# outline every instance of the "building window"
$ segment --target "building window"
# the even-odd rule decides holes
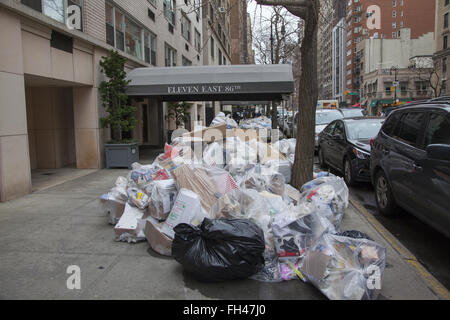
[[[447,57],[444,57],[442,61],[442,71],[443,75],[441,76],[446,77],[447,71]]]
[[[156,36],[144,28],[133,21],[110,3],[106,2],[105,6],[106,26],[106,42],[117,49],[153,65],[156,65]]]
[[[396,22],[393,22],[392,24],[392,28],[395,29],[396,29],[397,25],[396,26]]]
[[[166,44],[165,45],[165,66],[168,67],[176,66],[176,50],[174,49],[170,46]]]
[[[114,8],[115,14],[115,46],[120,50],[124,51],[125,47],[124,43],[125,35],[124,37],[125,31],[125,25],[124,16],[121,12]]]
[[[139,59],[144,60],[143,54],[142,39],[142,29],[136,24],[126,17],[125,21],[126,23],[125,41],[126,45],[126,53],[127,53]]]
[[[392,38],[395,39],[396,39],[397,35],[397,33],[396,32],[392,32]]]
[[[446,93],[447,89],[446,80],[443,80],[441,86],[441,92]]]
[[[194,43],[195,48],[199,53],[201,50],[201,35],[197,30],[196,28],[195,30],[195,34]]]
[[[211,48],[210,47],[211,55],[212,59],[214,60],[215,51],[214,38],[211,38],[210,44]]]
[[[146,0],[155,7],[157,6],[157,0]]]
[[[392,82],[386,82],[384,83],[385,91],[386,95],[391,95],[392,91],[391,92],[392,86]]]
[[[407,94],[408,88],[408,82],[400,82],[400,91],[405,94],[406,92]]]
[[[445,0],[445,6],[449,5],[450,1],[450,0]]]
[[[448,37],[446,34],[443,38],[443,48],[444,50],[448,48]]]
[[[22,4],[42,13],[47,16],[61,23],[65,23],[67,18],[66,12],[68,7],[73,5],[78,6],[81,10],[81,16],[82,14],[82,0],[21,0]],[[82,22],[81,24],[81,31],[82,29]]]
[[[144,42],[145,62],[146,62],[155,66],[156,66],[156,36],[152,33],[145,31],[144,36]]]
[[[43,14],[46,15],[51,18],[62,23],[64,23],[65,19],[64,0],[44,0],[42,4],[43,4]]]
[[[175,0],[164,0],[163,5],[163,7],[164,15],[170,24],[175,25],[175,9],[174,11],[175,5]]]
[[[393,0],[393,7],[396,7],[397,3],[397,1],[395,0]]]
[[[398,16],[396,15],[396,11],[394,9],[392,12],[392,17],[396,18],[394,17]]]
[[[222,65],[223,61],[222,51],[219,49],[218,51],[219,65]]]
[[[182,66],[192,66],[192,62],[188,59],[183,56],[182,57]]]
[[[105,11],[106,19],[106,40],[109,45],[114,46],[115,46],[114,37],[114,16],[113,7],[108,3],[105,4],[106,13]]]
[[[444,16],[444,27],[445,29],[448,28],[449,24],[449,13],[446,13]]]
[[[187,18],[185,14],[182,14],[181,23],[181,33],[184,38],[190,43],[191,41],[191,21]]]

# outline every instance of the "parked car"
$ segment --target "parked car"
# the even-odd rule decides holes
[[[376,137],[382,125],[384,119],[372,117],[356,117],[336,120],[331,123],[319,134],[318,151],[319,162],[322,167],[330,166],[342,172],[343,173],[345,182],[349,185],[353,185],[357,182],[363,181],[370,182],[370,140]]]
[[[378,135],[373,141],[371,156],[371,176],[375,189],[376,201],[379,211],[385,215],[392,215],[396,213],[399,206],[410,212],[447,236],[450,236],[450,103],[440,102],[429,102],[402,108],[392,112],[386,120]]]
[[[316,112],[315,135],[315,147],[316,151],[318,149],[319,135],[325,127],[333,121],[337,119],[341,119],[344,118],[343,113],[340,111],[336,109],[325,109],[321,110],[317,110]],[[296,123],[294,127],[295,133],[297,128]]]

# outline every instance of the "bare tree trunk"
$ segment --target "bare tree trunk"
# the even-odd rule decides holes
[[[275,102],[272,102],[272,109],[271,113],[272,119],[272,129],[277,129],[278,126],[277,121],[277,106]]]
[[[315,113],[318,96],[317,61],[317,31],[318,26],[317,22],[318,14],[317,10],[309,10],[305,23],[305,33],[301,50],[301,56],[302,72],[299,85],[299,107],[298,109],[299,113],[297,127],[297,136],[295,156],[292,177],[292,185],[298,189],[305,183],[313,179],[314,152],[315,122]]]

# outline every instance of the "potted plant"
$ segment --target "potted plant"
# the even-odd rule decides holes
[[[165,118],[175,121],[176,127],[176,129],[183,128],[184,128],[185,124],[185,122],[189,120],[189,113],[188,111],[191,106],[187,103],[186,102],[182,102],[176,103],[172,102],[168,104],[168,114]],[[171,135],[173,131],[168,131],[169,137],[168,141],[171,141]]]
[[[106,110],[107,116],[100,119],[103,128],[110,128],[112,140],[105,144],[106,164],[106,168],[119,167],[124,167],[131,168],[131,164],[139,160],[139,150],[137,141],[130,139],[131,135],[131,130],[135,128],[137,122],[134,116],[136,108],[128,104],[128,98],[126,91],[129,80],[126,80],[126,73],[123,68],[127,58],[122,57],[117,51],[111,50],[108,57],[102,57],[102,61],[100,61],[101,71],[109,79],[100,83],[99,90],[103,106]]]

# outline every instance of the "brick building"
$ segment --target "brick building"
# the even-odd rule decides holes
[[[347,28],[346,41],[346,87],[351,93],[359,92],[363,79],[361,58],[364,53],[357,50],[357,45],[365,38],[396,39],[400,37],[400,29],[408,27],[411,31],[410,39],[416,39],[429,32],[433,32],[435,28],[435,5],[434,1],[413,0],[381,0],[375,2],[371,0],[347,0],[346,21]],[[370,29],[368,24],[372,19],[376,18],[376,10],[374,15],[370,16],[373,11],[372,5],[378,6],[380,10],[379,28]],[[359,96],[347,96],[347,103],[355,103],[360,100]]]

